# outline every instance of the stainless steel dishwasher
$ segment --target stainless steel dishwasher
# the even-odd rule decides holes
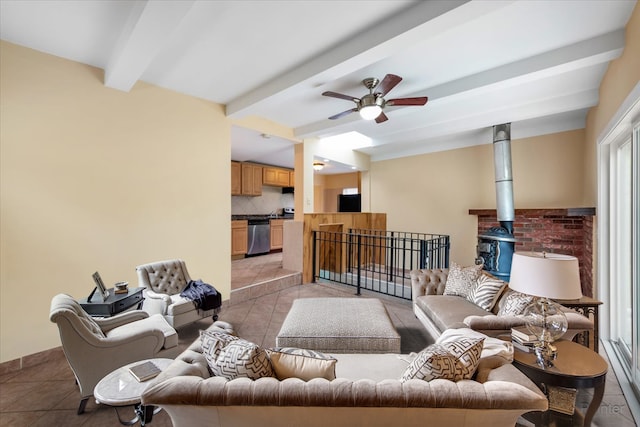
[[[248,250],[247,255],[253,255],[267,253],[270,251],[270,224],[269,219],[248,219]]]

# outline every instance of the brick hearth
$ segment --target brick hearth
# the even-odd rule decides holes
[[[560,208],[556,209],[515,209],[514,234],[516,241],[515,251],[522,251],[551,252],[575,256],[579,260],[582,292],[586,296],[593,297],[593,241],[595,208]],[[499,226],[496,210],[486,209],[470,209],[469,214],[478,216],[478,235],[483,234],[492,227]]]

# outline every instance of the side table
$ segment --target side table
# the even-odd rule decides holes
[[[602,401],[605,387],[606,374],[608,369],[608,364],[601,356],[588,348],[571,341],[559,340],[554,343],[557,348],[557,358],[554,362],[554,367],[542,369],[537,363],[534,352],[526,353],[515,348],[513,364],[534,382],[544,392],[548,386],[555,386],[575,389],[594,388],[593,397],[584,415],[584,421],[577,425],[590,426],[591,421]],[[553,411],[549,410],[543,413],[533,412],[524,415],[525,419],[532,421],[539,425],[551,425],[552,418],[558,418]],[[573,425],[582,416],[576,407],[572,416]]]
[[[599,351],[599,338],[598,334],[599,330],[599,306],[603,303],[590,297],[583,296],[579,299],[571,300],[554,300],[564,306],[573,309],[588,318],[593,317],[594,326],[593,339],[593,349],[597,354]],[[574,341],[591,348],[590,343],[590,333],[586,331],[575,336]]]
[[[113,316],[137,305],[137,309],[141,309],[144,298],[143,293],[144,287],[129,289],[127,293],[121,294],[116,294],[114,288],[108,289],[109,295],[104,302],[98,295],[94,295],[91,301],[86,298],[79,300],[80,305],[89,315],[106,317]]]
[[[151,380],[140,382],[129,372],[129,368],[144,362],[148,360],[143,360],[131,363],[115,370],[103,378],[96,386],[94,390],[94,396],[97,403],[113,406],[121,424],[129,426],[134,424],[139,420],[142,426],[151,421],[154,413],[154,407],[141,405],[141,396],[149,384]],[[134,406],[135,416],[131,421],[122,420],[116,407]],[[163,371],[174,360],[163,358],[147,359],[151,361]]]

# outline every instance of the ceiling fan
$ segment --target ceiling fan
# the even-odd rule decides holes
[[[372,77],[364,79],[362,82],[365,87],[369,89],[369,93],[360,98],[329,91],[322,93],[323,96],[338,98],[352,101],[356,103],[356,107],[342,112],[332,116],[328,119],[335,120],[354,112],[359,112],[362,118],[366,120],[371,120],[375,119],[376,123],[381,123],[389,120],[383,111],[386,106],[421,106],[427,103],[428,97],[397,98],[386,101],[383,97],[396,86],[403,78],[392,74],[387,74],[382,81]]]

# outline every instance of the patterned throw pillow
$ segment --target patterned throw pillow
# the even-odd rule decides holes
[[[210,370],[212,373],[212,366],[214,366],[221,350],[228,344],[233,341],[239,339],[235,336],[218,330],[209,330],[200,331],[200,335],[202,352],[206,359]]]
[[[496,315],[501,316],[514,316],[521,315],[526,307],[533,302],[534,298],[533,296],[514,291],[510,289],[505,297],[504,303]]]
[[[457,358],[459,370],[456,373],[455,382],[464,379],[471,379],[475,373],[479,364],[484,343],[485,338],[460,338],[455,340],[441,343],[440,345],[446,349]]]
[[[504,289],[507,285],[507,283],[501,280],[484,273],[481,273],[477,280],[476,284],[467,296],[467,300],[484,309],[489,311],[493,308]]]
[[[225,347],[221,349],[217,358],[214,363],[210,368],[215,376],[223,377],[230,380],[240,377],[247,377],[254,380],[263,377],[274,377],[273,368],[265,350],[255,344],[240,338],[238,338],[228,343]]]
[[[266,350],[269,357],[276,376],[280,380],[293,377],[308,381],[314,378],[324,378],[330,380],[335,379],[335,367],[337,360],[320,352],[311,350],[285,347],[278,347]]]
[[[453,261],[449,270],[443,295],[450,295],[466,297],[474,286],[477,280],[483,266],[481,265],[462,267]]]
[[[412,379],[420,379],[426,381],[430,381],[434,379],[445,379],[454,381],[457,374],[462,370],[459,365],[458,358],[441,345],[434,344],[421,351],[413,361],[409,365],[401,377],[400,381],[405,382]]]

